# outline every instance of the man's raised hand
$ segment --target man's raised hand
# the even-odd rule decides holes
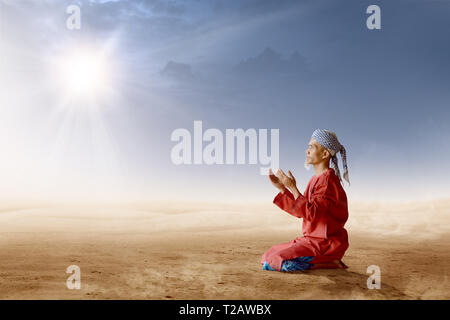
[[[278,169],[277,174],[279,178],[279,181],[286,187],[292,190],[292,189],[296,188],[296,181],[290,170],[288,171],[289,177],[280,169]]]
[[[272,184],[278,189],[282,192],[284,192],[285,188],[283,184],[277,176],[276,177],[270,168],[269,171],[269,178]]]
[[[296,186],[296,181],[291,171],[289,169],[288,171],[289,177],[290,177],[292,181],[294,186]]]

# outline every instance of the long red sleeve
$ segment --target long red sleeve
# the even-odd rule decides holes
[[[311,202],[304,196],[302,194],[295,200],[291,192],[286,189],[284,193],[279,193],[275,198],[273,202],[283,210],[298,218],[303,218],[310,221],[314,220],[324,213],[327,212],[330,206],[337,202],[337,190],[333,187],[333,183],[327,179],[326,183],[316,186],[313,193],[311,195]]]
[[[348,215],[346,198],[338,179],[329,176],[322,176],[322,178],[313,188],[312,194],[310,196],[310,202],[306,196],[301,194],[295,200],[292,194],[286,190],[283,194],[279,193],[275,198],[273,202],[283,210],[298,218],[303,218],[303,224],[302,231],[304,235],[308,235],[314,237],[326,238],[330,235],[341,229],[346,220]],[[311,186],[312,185],[308,185],[305,195]]]
[[[328,183],[316,187],[311,197],[311,202],[308,202],[307,198],[303,196],[299,196],[296,201],[295,206],[293,209],[296,213],[298,215],[309,221],[313,221],[317,219],[326,214],[331,206],[337,202],[337,195],[330,183]]]
[[[294,216],[299,217],[297,218],[302,218],[302,216],[298,216],[298,215],[295,210],[296,201],[293,195],[289,190],[285,189],[284,193],[279,192],[275,198],[274,197],[273,203],[275,204],[283,210]]]

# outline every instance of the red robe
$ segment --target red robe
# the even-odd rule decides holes
[[[273,201],[278,206],[283,210],[296,217],[303,218],[303,224],[302,229],[303,237],[298,237],[289,242],[273,246],[269,250],[265,252],[261,259],[262,265],[265,261],[275,270],[280,271],[282,262],[286,260],[304,256],[313,256],[314,258],[310,263],[315,265],[330,262],[334,260],[340,260],[349,246],[348,241],[348,235],[344,225],[348,218],[348,207],[346,194],[338,178],[335,174],[334,169],[330,168],[319,176],[313,176],[310,180],[305,191],[305,196],[301,194],[296,200],[290,191],[286,189],[283,194],[280,192]]]

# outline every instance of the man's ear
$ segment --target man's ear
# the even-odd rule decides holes
[[[325,158],[330,157],[331,159],[331,155],[330,152],[325,148],[324,148],[322,156],[323,159],[327,159]]]

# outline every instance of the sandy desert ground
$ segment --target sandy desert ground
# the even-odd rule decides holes
[[[272,245],[288,241],[300,235],[300,220],[280,210],[269,201],[263,205],[176,204],[169,208],[164,204],[99,206],[95,205],[42,205],[16,206],[4,203],[0,209],[0,299],[450,299],[450,201],[396,205],[354,204],[350,206],[350,217],[347,228],[350,236],[350,246],[343,260],[350,268],[343,270],[316,270],[294,273],[281,273],[261,270],[260,257]],[[81,290],[69,290],[66,286],[66,267],[77,264],[81,270]],[[381,269],[381,290],[368,290],[366,283],[369,276],[366,272],[369,265],[378,265]]]

